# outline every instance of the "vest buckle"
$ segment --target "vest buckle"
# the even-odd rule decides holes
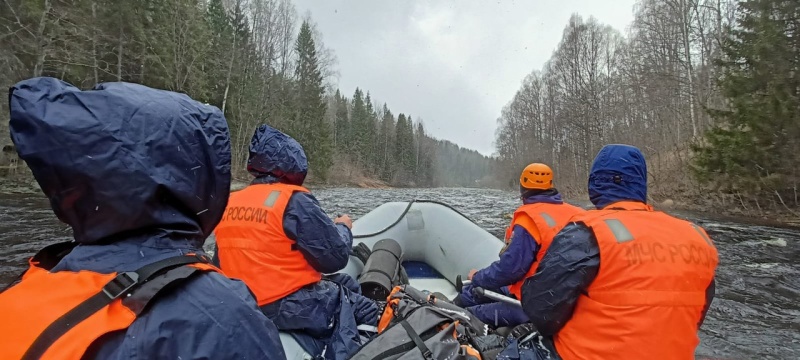
[[[102,288],[103,293],[111,299],[116,299],[128,292],[132,288],[138,284],[139,276],[136,272],[124,272],[119,274]]]

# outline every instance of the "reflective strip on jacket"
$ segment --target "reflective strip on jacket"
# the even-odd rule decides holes
[[[509,287],[509,292],[514,295],[517,299],[521,299],[521,289],[525,280],[535,274],[539,263],[549,247],[558,231],[567,224],[572,217],[585,211],[581,208],[568,204],[535,203],[522,206],[515,211],[514,216],[509,229],[513,229],[514,225],[521,225],[538,243],[538,251],[536,255],[536,259],[524,277]],[[507,242],[510,238],[510,234],[507,234]],[[531,220],[525,220],[526,217]]]
[[[695,349],[699,342],[697,333],[706,301],[706,289],[713,280],[718,262],[717,250],[704,230],[696,225],[653,210],[647,204],[636,202],[618,202],[600,210],[587,212],[572,219],[589,227],[597,238],[601,262],[597,276],[585,292],[580,295],[571,318],[555,336],[555,345],[560,356],[566,360],[590,358],[607,359],[646,359],[655,356],[661,359],[693,359]]]
[[[293,193],[309,191],[303,187],[280,183],[251,185],[242,190],[232,193],[223,217],[215,231],[220,266],[228,276],[243,280],[255,295],[259,306],[266,305],[282,298],[309,284],[317,282],[321,279],[321,273],[312,267],[297,248],[297,244],[286,235],[283,225],[284,212]]]

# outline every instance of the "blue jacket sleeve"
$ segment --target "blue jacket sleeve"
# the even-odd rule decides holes
[[[592,231],[582,223],[570,223],[556,235],[549,249],[542,259],[535,275],[526,280],[522,288],[522,300],[523,309],[539,332],[546,336],[551,336],[557,333],[571,317],[580,294],[586,290],[596,277],[600,264],[600,256],[597,241]]]
[[[298,192],[292,195],[284,213],[283,226],[286,235],[297,243],[299,250],[312,267],[322,273],[332,273],[343,269],[348,262],[353,240],[352,235],[349,228],[342,224],[335,224],[320,207],[316,198],[309,193]]]
[[[510,285],[522,279],[526,274],[534,262],[538,251],[538,244],[535,240],[522,226],[517,225],[513,227],[512,240],[505,252],[501,254],[500,259],[494,262],[488,267],[477,272],[472,279],[473,285],[493,290],[500,289],[501,287]]]

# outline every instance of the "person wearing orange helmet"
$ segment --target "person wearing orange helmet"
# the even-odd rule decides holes
[[[528,318],[520,307],[490,300],[473,294],[473,288],[480,287],[520,299],[520,291],[524,280],[535,273],[538,262],[543,256],[557,231],[566,224],[572,216],[585,210],[565,203],[553,183],[553,171],[549,166],[541,163],[532,163],[524,168],[519,179],[520,197],[523,204],[514,213],[512,221],[506,232],[505,239],[506,245],[501,251],[500,258],[485,269],[471,271],[469,277],[473,283],[463,288],[455,303],[466,308],[482,321],[496,327],[509,327],[528,322]]]

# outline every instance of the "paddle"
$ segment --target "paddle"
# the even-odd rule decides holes
[[[521,302],[518,300],[493,291],[487,290],[480,287],[475,287],[471,290],[480,296],[486,297],[493,300],[517,306],[522,307]],[[457,291],[461,293],[464,286],[472,284],[471,280],[462,280],[461,275],[458,275],[455,283]]]

